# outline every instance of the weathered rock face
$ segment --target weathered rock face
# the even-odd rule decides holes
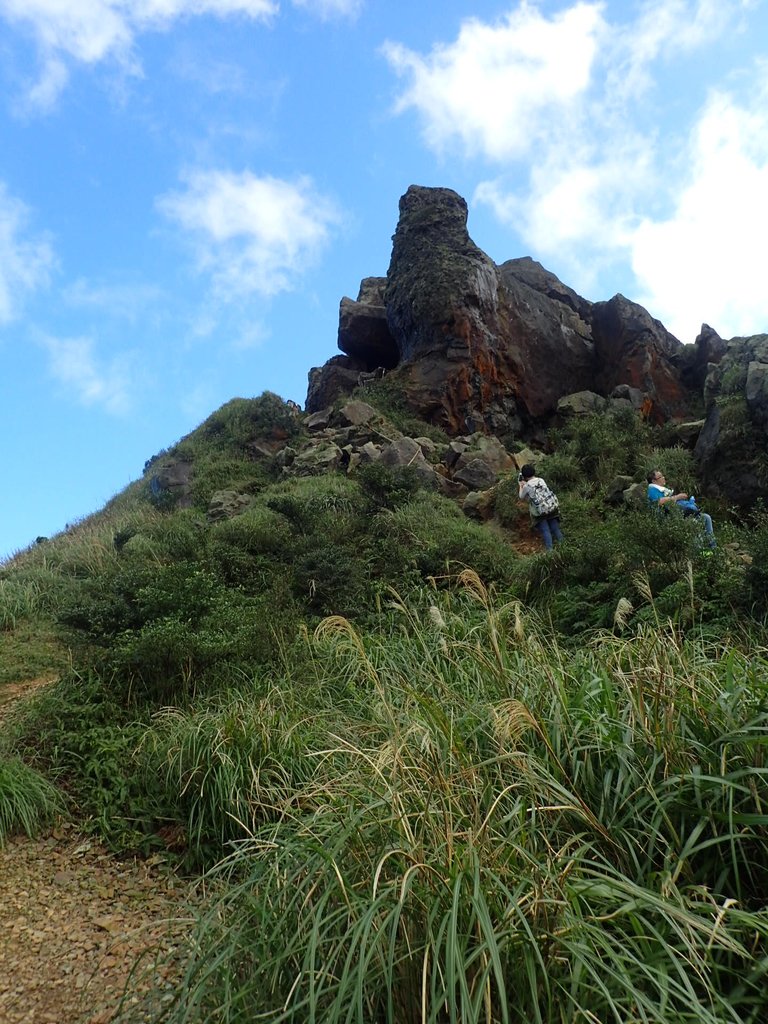
[[[312,368],[309,372],[309,380],[307,397],[305,407],[308,412],[316,412],[330,407],[338,396],[349,394],[357,387],[361,372],[366,372],[366,362],[343,355],[333,357],[321,367]]]
[[[185,459],[165,458],[159,462],[149,481],[151,494],[156,500],[167,494],[176,503],[177,507],[186,508],[191,506],[192,502],[191,491],[192,491],[193,463]]]
[[[467,207],[463,199],[449,189],[431,189],[412,186],[400,200],[400,212],[384,294],[389,328],[399,354],[398,380],[410,405],[428,419],[443,424],[452,434],[483,427],[500,432],[516,419],[515,381],[500,363],[496,343],[501,331],[498,296],[499,280],[496,265],[470,239],[467,230]]]
[[[728,348],[728,342],[724,341],[715,330],[706,324],[702,324],[701,330],[692,347],[686,347],[679,362],[682,379],[691,390],[698,395],[703,394],[706,378],[710,370],[711,364],[719,364]]]
[[[749,506],[768,492],[768,461],[765,454],[768,449],[768,334],[747,338],[736,338],[727,343],[724,354],[718,363],[710,362],[704,389],[707,406],[705,423],[699,435],[694,451],[705,491],[710,494],[720,494],[734,505]]]
[[[657,422],[683,415],[690,405],[691,394],[682,382],[677,363],[685,347],[642,307],[619,294],[608,301],[593,304],[590,315],[595,346],[594,353],[595,390],[607,394],[618,385],[625,384],[638,389],[648,396],[647,415]]]
[[[466,201],[449,189],[411,186],[402,198],[387,278],[364,278],[357,301],[341,300],[339,346],[346,354],[311,372],[307,411],[324,408],[341,394],[347,394],[376,366],[392,372],[410,407],[419,415],[444,427],[452,435],[479,430],[500,435],[523,434],[555,414],[559,398],[577,391],[594,390],[606,397],[622,385],[645,402],[644,411],[659,419],[686,414],[690,392],[677,367],[684,347],[641,307],[620,296],[596,305],[581,297],[530,258],[512,259],[498,267],[468,236]],[[700,372],[701,359],[689,374]]]

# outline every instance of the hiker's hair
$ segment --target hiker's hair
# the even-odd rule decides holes
[[[657,469],[652,469],[647,475],[647,482],[650,484],[654,483],[656,476],[660,471]]]
[[[522,466],[520,473],[523,479],[528,479],[536,475],[534,467],[530,464],[526,464]]]

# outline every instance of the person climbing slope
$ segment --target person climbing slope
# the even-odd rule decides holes
[[[554,542],[562,543],[563,537],[560,527],[560,512],[558,499],[542,478],[536,475],[534,466],[527,464],[522,467],[518,477],[519,489],[519,498],[528,502],[533,524],[540,533],[546,549],[551,550]]]

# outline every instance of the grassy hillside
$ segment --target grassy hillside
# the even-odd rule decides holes
[[[307,440],[304,424],[274,395],[231,402],[147,468],[145,477],[75,528],[18,554],[0,569],[1,685],[50,673],[59,677],[4,723],[0,783],[0,837],[19,827],[31,833],[64,809],[120,851],[161,851],[188,870],[211,869],[217,897],[199,923],[184,983],[166,1017],[174,1022],[327,1021],[757,1022],[766,1019],[768,820],[766,808],[768,516],[762,507],[740,522],[725,508],[712,508],[720,547],[708,557],[694,522],[606,504],[606,487],[618,472],[640,480],[655,465],[686,491],[696,487],[690,454],[628,413],[576,420],[553,436],[540,470],[561,497],[566,544],[549,555],[535,550],[513,477],[497,484],[490,522],[472,522],[451,499],[421,488],[414,472],[375,465],[355,471],[292,477],[267,443],[280,436],[299,452]],[[364,395],[380,405],[388,436],[424,433],[383,389]],[[195,467],[185,502],[156,484],[158,466],[175,458]],[[234,516],[211,519],[211,497],[224,488],[243,498]]]

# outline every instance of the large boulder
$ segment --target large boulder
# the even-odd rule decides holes
[[[482,491],[490,488],[497,482],[497,473],[483,459],[475,458],[467,460],[464,458],[454,470],[452,478],[462,484],[472,491]]]
[[[192,506],[192,492],[193,464],[190,460],[168,457],[153,465],[154,471],[149,479],[150,490],[153,500],[160,501],[166,499],[173,502],[178,508],[187,508]]]
[[[397,365],[399,354],[387,322],[384,294],[386,278],[363,278],[357,300],[343,297],[340,304],[338,336],[338,346],[340,350],[364,365],[365,371],[372,371],[378,367],[390,369]]]
[[[604,411],[607,405],[606,398],[588,389],[564,396],[557,401],[557,412],[565,416],[581,417]]]
[[[426,460],[421,447],[415,439],[408,437],[401,437],[382,448],[380,460],[383,464],[392,468],[402,468],[409,467],[414,470],[422,486],[428,489],[437,489],[440,483],[434,470]]]
[[[361,373],[367,369],[366,364],[359,360],[345,355],[331,357],[322,367],[313,367],[308,373],[308,389],[305,407],[306,413],[313,413],[331,406],[341,396],[350,395],[357,386]]]
[[[304,476],[321,475],[339,469],[343,462],[343,454],[339,446],[329,439],[319,439],[297,454],[290,467],[291,475]]]
[[[338,416],[338,420],[342,426],[351,426],[353,427],[362,426],[374,420],[378,415],[377,411],[369,404],[358,400],[346,402],[339,411]]]
[[[252,504],[253,499],[251,495],[239,493],[233,490],[219,490],[212,495],[207,511],[207,517],[210,522],[216,522],[231,518],[241,514]]]

